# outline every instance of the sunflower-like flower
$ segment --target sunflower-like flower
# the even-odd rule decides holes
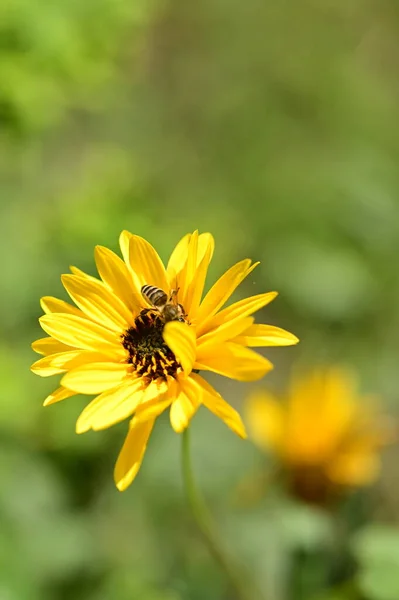
[[[62,275],[62,283],[76,306],[54,297],[42,297],[41,305],[45,315],[40,318],[40,324],[48,336],[33,343],[33,350],[45,356],[33,364],[32,371],[42,377],[63,374],[61,385],[43,402],[46,406],[78,394],[97,395],[86,407],[78,418],[76,431],[101,430],[132,416],[129,431],[115,467],[115,480],[118,488],[123,491],[133,480],[139,469],[156,417],[169,407],[171,425],[176,432],[183,432],[201,403],[223,420],[239,436],[246,437],[245,428],[239,415],[198,372],[210,371],[241,381],[257,380],[273,367],[267,359],[251,350],[251,346],[279,346],[296,344],[298,340],[294,335],[277,327],[255,324],[252,314],[276,298],[276,292],[261,294],[237,302],[221,310],[237,287],[257,266],[247,259],[237,263],[222,276],[202,299],[206,276],[214,249],[213,237],[209,234],[188,234],[178,243],[165,267],[155,249],[143,238],[125,231],[119,236],[123,260],[106,247],[96,246],[95,259],[100,279],[95,278],[72,266],[70,274]]]
[[[315,370],[301,377],[294,377],[285,402],[280,402],[266,390],[255,391],[248,398],[246,404],[246,420],[251,438],[263,450],[272,452],[278,459],[288,478],[292,491],[304,500],[320,503],[330,500],[344,489],[365,486],[375,481],[380,469],[380,448],[392,441],[394,429],[390,420],[380,414],[376,400],[370,396],[360,397],[357,390],[358,386],[357,378],[352,371],[337,366]]]

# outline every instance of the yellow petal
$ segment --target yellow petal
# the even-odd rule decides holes
[[[197,340],[198,350],[202,356],[205,352],[210,353],[211,346],[215,344],[219,345],[221,343],[227,341],[233,341],[234,338],[250,327],[254,320],[252,317],[246,317],[242,318],[238,318],[232,321],[227,321],[213,330],[202,336]]]
[[[201,348],[198,349],[198,353],[194,368],[202,370],[209,370],[224,376],[241,381],[253,381],[261,378],[274,367],[266,358],[247,348],[231,342],[226,342],[219,345],[212,346],[212,354],[201,353]]]
[[[123,492],[132,482],[136,476],[140,468],[151,432],[155,421],[148,421],[140,423],[133,419],[130,426],[129,431],[116,463],[114,473],[114,477],[117,488]]]
[[[189,399],[183,391],[181,391],[177,399],[173,401],[170,411],[170,421],[172,427],[176,433],[180,433],[186,429],[189,423],[191,417],[195,412],[194,408]]]
[[[131,275],[125,263],[113,252],[106,247],[96,246],[95,251],[95,260],[98,271],[103,281],[108,287],[129,309],[133,314],[137,314],[140,310],[141,305],[140,290],[135,289]]]
[[[39,321],[45,332],[56,339],[70,346],[109,353],[112,352],[116,360],[120,357],[126,356],[126,352],[123,348],[117,335],[105,328],[86,319],[73,315],[55,313],[41,317]]]
[[[204,378],[196,374],[192,374],[190,377],[193,381],[200,389],[199,393],[201,398],[201,403],[217,416],[222,419],[225,424],[235,433],[244,439],[247,437],[246,430],[239,413],[222,398]]]
[[[348,486],[366,486],[371,484],[376,480],[380,470],[380,458],[375,452],[365,452],[363,448],[347,454],[342,454],[336,457],[332,463],[328,467],[328,474],[331,480],[341,485]]]
[[[208,322],[208,328],[212,329],[222,324],[227,321],[232,321],[237,318],[242,318],[250,315],[259,310],[271,302],[278,295],[277,292],[269,292],[267,293],[261,294],[244,299],[235,303],[221,311],[211,319]]]
[[[190,374],[196,355],[196,336],[194,328],[186,324],[175,321],[166,324],[163,331],[163,337],[166,343],[175,355],[177,359],[181,364],[183,369],[186,374]]]
[[[281,404],[272,395],[265,391],[256,391],[251,394],[246,403],[245,410],[245,414],[251,439],[262,449],[272,449],[276,451],[280,450],[284,442],[284,410]]]
[[[180,392],[177,397],[172,403],[170,411],[170,422],[175,432],[180,433],[186,429],[191,419],[201,404],[202,390],[189,378],[182,382]]]
[[[47,406],[63,400],[73,396],[76,394],[72,391],[62,387],[59,387],[46,398],[43,403],[43,406]]]
[[[196,320],[196,318],[202,295],[213,250],[213,247],[210,242],[201,261],[196,267],[195,274],[191,279],[191,281],[187,291],[183,307],[191,320]]]
[[[135,415],[135,419],[139,422],[143,422],[155,419],[157,417],[169,407],[173,399],[167,394],[158,396],[154,399],[146,401],[142,401],[137,408]]]
[[[70,351],[76,349],[71,346],[66,345],[51,337],[45,337],[37,340],[33,342],[31,346],[34,351],[38,353],[46,356],[52,354]]]
[[[162,413],[165,409],[169,407],[174,397],[177,395],[178,385],[177,381],[172,379],[168,382],[160,379],[157,381],[153,381],[146,389],[141,402],[137,407],[135,415],[135,419],[138,421],[146,421],[154,419]]]
[[[43,377],[47,377],[63,373],[65,372],[65,369],[53,367],[49,364],[49,360],[52,356],[44,357],[31,365],[30,370],[37,375]]]
[[[191,234],[186,234],[178,243],[172,253],[167,266],[167,277],[168,275],[170,289],[176,289],[178,286],[177,282],[180,278],[181,273],[185,267],[187,260],[189,243],[191,238]],[[214,250],[214,237],[209,233],[204,233],[199,235],[198,239],[197,258],[197,269],[202,262],[206,254],[209,254],[209,263],[212,258]]]
[[[287,423],[285,448],[287,460],[301,464],[319,465],[330,459],[341,445],[343,440],[351,433],[353,425],[358,422],[361,412],[355,400],[355,395],[356,384],[336,369],[320,369],[314,371],[307,376],[297,378],[293,380],[287,411]]]
[[[169,280],[170,288],[177,288],[176,277],[183,269],[187,260],[187,256],[189,241],[192,234],[186,234],[178,243],[174,249],[171,255],[167,265],[167,273]]]
[[[76,433],[80,434],[92,429],[98,431],[109,427],[127,418],[132,415],[137,406],[141,401],[143,396],[144,388],[142,379],[135,379],[104,392],[87,405],[79,417],[76,424]]]
[[[228,271],[225,272],[211,288],[203,300],[198,310],[197,318],[199,326],[204,321],[208,319],[216,313],[219,309],[228,299],[233,293],[238,286],[245,278],[250,271],[251,260],[247,259],[244,259],[231,267]]]
[[[97,282],[99,281],[99,279],[90,275],[86,273],[80,269],[74,266],[69,266],[70,270],[72,273],[72,274]]]
[[[273,346],[288,346],[297,344],[299,340],[295,335],[281,328],[264,324],[254,324],[232,341],[250,347]]]
[[[123,381],[129,374],[131,366],[127,364],[122,364],[101,362],[99,363],[91,363],[68,372],[62,379],[61,384],[77,393],[88,394],[97,394],[115,387]]]
[[[128,266],[129,264],[129,252],[130,240],[132,236],[132,234],[126,230],[125,230],[123,231],[122,231],[119,238],[119,242],[121,251],[124,261]]]
[[[188,290],[194,276],[195,276],[197,263],[198,239],[198,231],[194,231],[190,236],[187,251],[187,258],[184,267],[178,275],[176,285],[179,290],[179,302],[184,306],[187,312],[189,306],[189,300],[187,296]]]
[[[198,242],[198,248],[197,263],[198,265],[209,251],[210,255],[209,261],[211,261],[213,256],[215,246],[215,242],[213,237],[211,233],[206,232],[199,235]]]
[[[198,230],[193,233],[186,236],[179,243],[171,257],[168,266],[168,276],[170,289],[177,289],[179,292],[177,297],[179,302],[183,307],[190,320],[193,320],[196,311],[199,305],[202,294],[209,263],[212,255],[214,246],[212,236],[205,234],[198,236]]]
[[[66,302],[57,298],[49,296],[41,298],[40,302],[43,312],[47,314],[56,313],[60,313],[73,314],[81,317],[85,316],[82,311]]]
[[[203,392],[202,388],[198,388],[198,383],[190,377],[188,378],[179,378],[178,382],[181,388],[190,400],[193,406],[197,407],[201,404]]]
[[[42,358],[34,363],[31,367],[31,371],[40,376],[45,377],[63,373],[69,370],[74,369],[84,364],[110,360],[107,357],[96,352],[75,349],[70,351],[52,354]]]
[[[166,381],[159,379],[159,380],[151,382],[145,389],[140,402],[135,409],[136,410],[135,417],[137,421],[146,421],[154,419],[166,409],[170,404],[171,400],[167,394],[169,387],[168,383]],[[172,387],[176,385],[176,382],[173,382]]]
[[[164,266],[159,256],[153,246],[140,236],[135,235],[131,235],[129,242],[129,265],[131,269],[132,276],[138,289],[147,284],[157,286],[168,293],[168,283]]]
[[[66,290],[73,300],[89,318],[101,325],[112,331],[121,332],[127,329],[132,323],[132,317],[131,313],[123,302],[112,293],[103,283],[90,280],[72,275],[63,275],[61,279]]]
[[[146,387],[144,395],[142,399],[142,403],[141,403],[144,408],[147,403],[160,399],[168,391],[170,387],[166,381],[162,379],[157,379],[159,380],[154,380],[150,382],[150,384]]]

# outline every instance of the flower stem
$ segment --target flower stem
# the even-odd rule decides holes
[[[190,440],[189,427],[182,433],[182,467],[184,484],[189,504],[197,525],[202,535],[210,553],[223,570],[232,588],[235,590],[237,599],[242,600],[254,600],[254,596],[249,587],[243,582],[235,565],[231,564],[220,544],[217,536],[209,513],[202,498],[199,493],[195,483],[191,466]]]

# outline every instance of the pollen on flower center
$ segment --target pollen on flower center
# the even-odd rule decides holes
[[[134,366],[137,375],[154,380],[160,378],[166,379],[169,377],[174,377],[181,366],[173,353],[164,341],[163,336],[164,321],[156,310],[148,309],[143,309],[135,321],[133,326],[126,330],[122,337],[122,344],[129,354],[128,362]]]

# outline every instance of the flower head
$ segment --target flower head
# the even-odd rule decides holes
[[[361,398],[357,392],[357,382],[353,373],[340,368],[326,368],[314,371],[302,377],[294,378],[286,402],[280,404],[274,396],[263,390],[252,393],[247,401],[246,410],[247,421],[251,438],[261,449],[273,451],[289,475],[294,492],[304,499],[312,501],[323,501],[339,488],[370,485],[376,478],[380,469],[379,449],[392,440],[392,428],[386,419],[381,417],[373,400],[369,397]]]
[[[208,384],[198,371],[210,371],[241,381],[257,380],[273,367],[267,359],[251,350],[250,346],[291,345],[298,341],[295,336],[277,327],[255,324],[251,315],[274,299],[276,292],[261,294],[242,300],[222,309],[237,287],[257,266],[245,259],[229,269],[202,298],[208,267],[213,254],[214,242],[211,234],[188,234],[178,243],[165,267],[154,248],[143,238],[125,231],[119,236],[123,260],[107,248],[96,246],[95,259],[100,279],[94,278],[72,266],[71,273],[62,276],[63,285],[76,306],[52,297],[43,297],[40,304],[46,314],[40,318],[40,324],[48,336],[33,343],[33,350],[45,356],[32,365],[32,371],[42,376],[63,374],[60,387],[46,398],[44,405],[49,405],[77,394],[97,395],[83,410],[77,422],[77,433],[104,429],[131,416],[128,434],[115,468],[115,478],[118,488],[123,490],[131,483],[139,469],[156,417],[169,407],[171,424],[176,433],[184,430],[200,405],[204,405],[223,420],[233,431],[242,437],[247,436],[240,415]]]

